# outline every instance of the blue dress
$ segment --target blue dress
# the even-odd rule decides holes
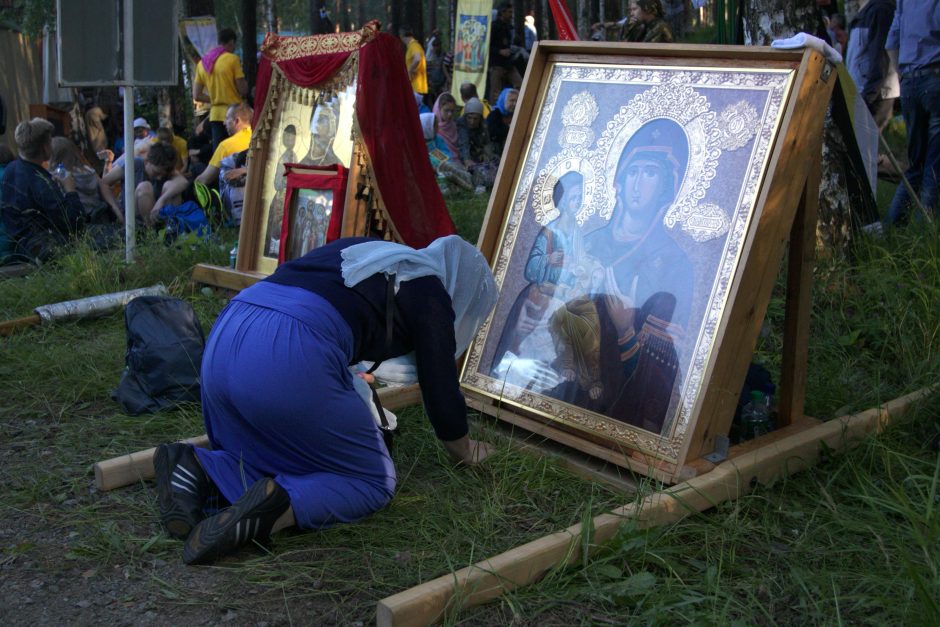
[[[391,458],[369,410],[355,390],[348,366],[364,359],[381,360],[414,351],[427,414],[439,439],[452,440],[467,435],[466,407],[458,385],[455,361],[454,316],[446,290],[435,276],[403,282],[395,298],[394,330],[391,342],[386,342],[386,279],[378,274],[349,289],[342,284],[340,250],[365,238],[351,238],[330,243],[280,267],[271,277],[241,292],[223,311],[208,338],[202,365],[202,401],[206,428],[213,450],[196,449],[201,464],[227,500],[234,502],[256,481],[269,475],[288,492],[298,527],[312,529],[360,519],[386,506],[394,494],[396,475]]]

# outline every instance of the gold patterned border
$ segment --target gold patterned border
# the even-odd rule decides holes
[[[281,36],[274,33],[268,33],[261,47],[261,53],[275,62],[296,59],[316,55],[355,51],[372,40],[380,32],[381,26],[379,20],[371,20],[360,31],[304,36]]]

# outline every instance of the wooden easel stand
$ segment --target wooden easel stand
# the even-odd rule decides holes
[[[818,461],[823,450],[847,451],[871,433],[878,433],[894,418],[900,417],[912,404],[934,393],[934,388],[926,388],[863,412],[831,420],[794,433],[790,430],[772,433],[755,440],[738,455],[720,464],[709,472],[596,517],[592,520],[591,551],[612,537],[626,520],[635,520],[641,529],[675,522],[693,513],[702,511],[749,493],[754,487],[812,466]],[[484,603],[514,589],[537,581],[550,569],[577,564],[581,559],[583,526],[577,524],[394,595],[378,601],[377,624],[381,627],[431,624],[444,618],[446,614]],[[752,448],[761,440],[766,443],[762,446]]]

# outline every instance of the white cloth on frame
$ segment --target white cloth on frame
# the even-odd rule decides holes
[[[807,33],[800,33],[789,38],[775,40],[771,43],[771,47],[779,49],[795,49],[799,48],[810,47],[815,49],[824,55],[826,59],[836,64],[844,62],[841,54],[823,40]]]

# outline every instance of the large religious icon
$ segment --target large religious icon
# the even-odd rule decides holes
[[[314,249],[338,237],[340,233],[348,171],[340,165],[315,166],[303,164],[286,164],[286,191],[281,228],[278,262],[282,263],[302,256]]]
[[[299,191],[293,211],[288,220],[287,236],[285,240],[287,244],[284,257],[285,261],[297,258],[326,243],[327,228],[330,220],[333,204],[332,189],[314,190],[305,189]]]
[[[281,250],[281,236],[287,187],[285,164],[299,164],[317,166],[340,165],[347,169],[351,161],[353,148],[352,133],[356,88],[354,79],[345,88],[336,92],[314,89],[292,89],[278,113],[271,135],[271,147],[265,172],[265,184],[261,196],[262,205],[265,209],[260,256],[259,271],[271,272],[277,265]]]
[[[595,63],[551,58],[527,95],[534,108],[527,128],[514,133],[529,136],[510,175],[508,204],[494,239],[491,261],[500,291],[499,302],[466,355],[462,377],[465,390],[615,448],[636,450],[673,463],[678,459],[695,410],[760,189],[795,74],[795,68],[698,63],[697,67],[611,62],[609,56]]]
[[[454,56],[454,65],[457,70],[470,73],[480,72],[484,70],[484,63],[486,52],[487,39],[488,17],[484,15],[469,15],[459,14],[458,19],[458,26],[456,32]]]

